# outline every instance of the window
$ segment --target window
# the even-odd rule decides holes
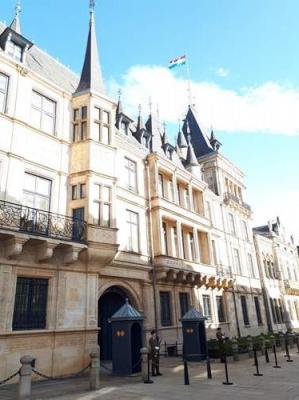
[[[211,223],[212,225],[213,223],[213,217],[212,213],[211,204],[208,200],[206,203],[206,216],[209,220]]]
[[[125,133],[123,134],[128,135],[128,124],[126,122],[122,121],[121,124],[121,129],[122,133]]]
[[[229,213],[229,219],[230,233],[234,235],[236,235],[235,223],[233,214]]]
[[[288,305],[290,320],[294,320],[295,319],[294,316],[292,301],[290,300],[288,301]]]
[[[240,260],[239,250],[235,248],[234,247],[233,252],[234,260],[235,270],[237,274],[242,275],[241,263]]]
[[[174,184],[172,179],[171,178],[168,182],[169,186],[168,188],[169,192],[169,200],[173,202],[175,201],[175,197]]]
[[[181,317],[182,317],[188,312],[189,308],[189,297],[188,293],[181,293],[183,292],[179,293],[180,307]]]
[[[18,277],[17,279],[14,310],[13,321],[13,330],[21,330],[44,329],[46,328],[46,314],[48,290],[48,279],[37,279]]]
[[[110,144],[110,115],[107,111],[96,108],[96,117],[95,121],[94,121],[98,128],[98,133],[99,141],[102,143],[106,144]]]
[[[87,139],[87,106],[82,106],[81,109],[74,109],[73,112],[73,142],[75,142],[82,141]]]
[[[297,320],[299,320],[299,300],[295,301],[295,307]]]
[[[175,227],[172,228],[173,240],[173,255],[174,257],[178,257],[179,256],[178,245],[178,241],[177,228]]]
[[[33,91],[32,93],[32,97],[31,114],[32,124],[37,128],[50,134],[54,134],[55,129],[56,111],[56,103],[48,98],[42,95],[37,92]]]
[[[72,200],[77,200],[78,198],[82,199],[86,197],[86,185],[84,184],[80,184],[78,185],[72,185]]]
[[[248,241],[249,239],[248,230],[246,221],[243,220],[242,222],[243,230],[243,235],[244,239]]]
[[[279,314],[279,318],[281,322],[284,322],[284,320],[283,307],[282,302],[279,298],[278,300],[278,304]]]
[[[224,305],[223,296],[216,296],[216,301],[217,309],[218,319],[219,323],[221,323],[225,322],[225,318]]]
[[[18,45],[12,41],[7,41],[6,47],[6,51],[8,55],[15,59],[17,61],[22,61],[22,57],[23,51],[22,47]]]
[[[194,238],[193,233],[189,232],[188,234],[189,242],[190,255],[190,259],[191,261],[195,260],[195,253],[194,242]]]
[[[166,255],[170,254],[168,252],[167,234],[167,225],[164,221],[162,224],[163,246],[165,247],[163,249],[163,253]]]
[[[0,73],[0,112],[5,112],[7,99],[8,87],[9,80],[8,76],[4,75],[5,74]]]
[[[111,188],[107,186],[99,186],[99,202],[98,200],[99,205],[98,224],[101,226],[106,227],[110,227],[111,225]]]
[[[212,320],[212,315],[211,306],[210,295],[204,295],[202,296],[203,302],[203,309],[204,315],[208,320]]]
[[[187,188],[184,189],[185,199],[185,208],[190,209],[190,196],[189,189]]]
[[[248,260],[248,264],[250,276],[255,277],[255,272],[254,268],[252,255],[249,253],[247,254]]]
[[[180,186],[178,182],[177,184],[177,202],[180,206],[181,204],[181,199],[180,190]]]
[[[274,301],[271,297],[270,299],[270,303],[272,315],[273,322],[276,323],[278,322],[275,308],[274,303]]]
[[[160,305],[161,321],[161,325],[164,326],[171,326],[172,324],[171,311],[170,296],[170,292],[166,292],[162,291],[160,293]]]
[[[35,175],[29,173],[25,173],[24,181],[23,198],[23,204],[26,206],[47,211],[49,211],[50,207],[51,187],[51,181],[47,179],[39,177]]]
[[[135,252],[139,252],[139,218],[138,214],[132,211],[128,210],[126,210],[126,214],[127,236],[127,250],[130,251]]]
[[[158,176],[158,194],[160,197],[164,197],[164,188],[163,179],[163,175],[159,173]]]
[[[242,311],[244,324],[245,326],[249,326],[250,325],[248,312],[247,303],[246,297],[242,295],[243,296],[240,296]]]
[[[254,300],[255,306],[257,319],[258,325],[262,325],[263,324],[261,312],[260,306],[259,299],[256,295],[254,298]]]
[[[128,189],[133,191],[137,192],[137,167],[136,162],[133,161],[127,158],[125,158],[125,184]]]

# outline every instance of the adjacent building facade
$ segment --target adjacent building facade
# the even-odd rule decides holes
[[[11,26],[0,25],[0,323],[0,379],[15,371],[21,356],[27,353],[37,358],[37,368],[47,374],[58,375],[76,371],[85,366],[91,350],[99,344],[102,359],[111,360],[112,347],[110,318],[127,300],[145,316],[144,333],[156,328],[162,340],[169,343],[182,340],[180,319],[192,305],[207,317],[208,335],[214,337],[216,328],[220,325],[228,336],[256,335],[269,329],[269,297],[265,287],[268,278],[263,272],[261,257],[271,260],[285,260],[284,245],[280,244],[282,253],[273,253],[273,238],[256,232],[257,258],[251,227],[251,207],[245,203],[246,191],[243,173],[219,151],[221,145],[213,133],[204,131],[194,106],[189,106],[175,144],[169,141],[166,127],[152,111],[145,122],[140,109],[137,122],[125,113],[120,97],[117,102],[105,94],[96,40],[94,10],[91,6],[87,46],[82,72],[80,77],[42,51],[22,34],[18,8]],[[295,313],[295,289],[283,282],[283,300],[287,295]],[[278,282],[272,292],[274,298],[282,288]],[[293,285],[295,274],[283,278]],[[298,265],[297,257],[293,254],[292,264]],[[290,323],[297,327],[290,311]]]

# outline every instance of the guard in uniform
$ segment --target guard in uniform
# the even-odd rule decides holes
[[[156,335],[156,332],[152,329],[151,334],[149,341],[149,357],[150,355],[151,364],[152,376],[160,376],[162,375],[159,370],[159,354],[160,346],[159,339]]]

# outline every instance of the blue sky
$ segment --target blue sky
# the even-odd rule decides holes
[[[161,116],[168,122],[170,133],[175,134],[177,118],[181,117],[187,99],[184,69],[169,73],[166,68],[168,61],[177,56],[187,53],[190,65],[193,94],[197,109],[207,127],[213,126],[223,145],[222,151],[236,163],[247,175],[247,201],[253,204],[255,223],[263,223],[279,214],[289,229],[299,237],[298,219],[299,199],[298,177],[299,165],[299,67],[298,48],[299,26],[298,22],[299,2],[294,0],[184,0],[98,0],[96,11],[97,30],[103,71],[109,93],[116,97],[117,87],[122,87],[124,100],[129,113],[136,114],[138,102],[142,103],[146,112],[149,95],[154,103],[159,102]],[[42,1],[22,0],[22,31],[39,46],[76,71],[80,72],[84,55],[88,23],[88,0]],[[16,0],[5,0],[5,6],[1,6],[0,17],[2,21],[11,22]]]

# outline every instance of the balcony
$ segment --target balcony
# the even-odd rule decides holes
[[[238,208],[240,208],[247,213],[251,214],[252,211],[250,205],[249,205],[246,203],[244,201],[233,194],[228,192],[224,193],[224,200],[225,204],[229,204]]]
[[[32,208],[10,202],[0,201],[0,229],[11,231],[17,231],[31,235],[41,236],[66,241],[71,241],[79,243],[84,243],[86,240],[86,224],[84,221],[75,219],[74,218],[37,209]]]
[[[298,282],[294,280],[284,280],[284,284],[286,291],[287,294],[290,295],[294,295],[299,296],[299,282]]]

